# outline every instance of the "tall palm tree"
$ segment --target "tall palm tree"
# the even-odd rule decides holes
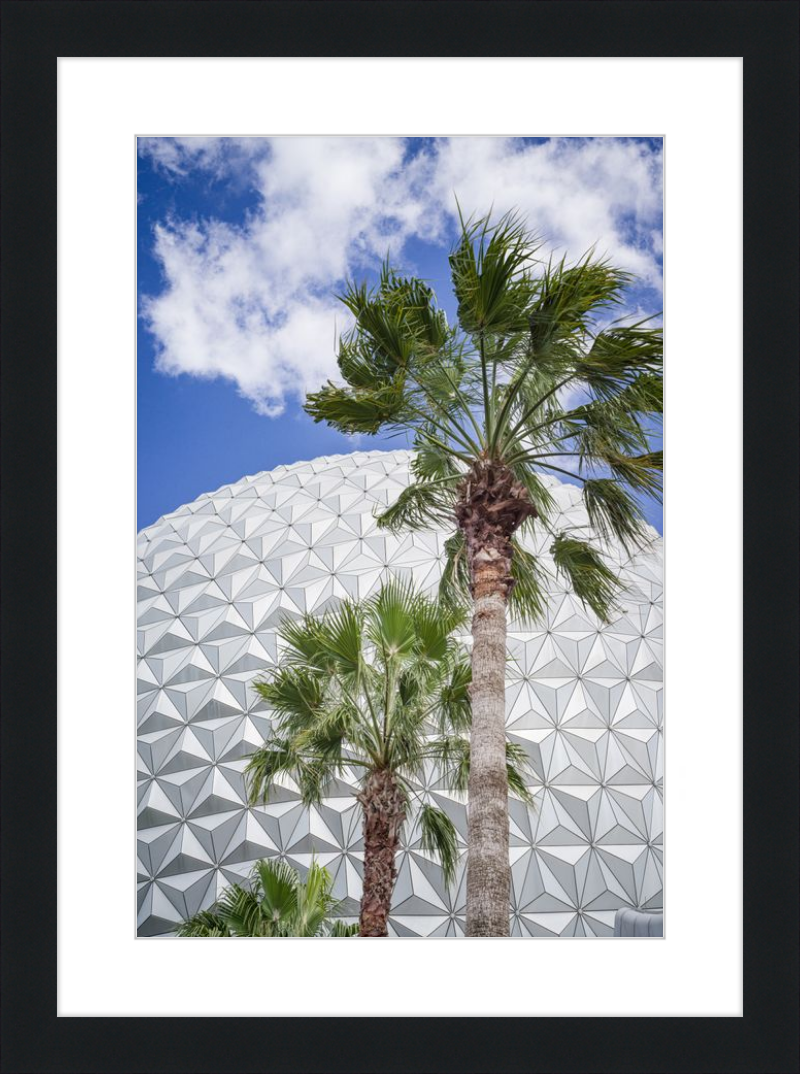
[[[248,885],[234,884],[225,889],[212,908],[198,912],[175,928],[179,937],[223,937],[352,936],[357,928],[340,921],[332,921],[331,916],[339,903],[331,896],[332,880],[327,870],[313,862],[305,880],[287,863],[263,859],[254,865]]]
[[[659,328],[610,320],[632,278],[590,252],[575,264],[536,261],[539,245],[516,214],[508,214],[494,224],[488,219],[462,222],[460,237],[449,258],[458,322],[450,326],[431,289],[417,278],[404,278],[385,265],[377,289],[349,284],[341,297],[354,319],[354,327],[340,340],[338,363],[344,384],[329,383],[306,399],[306,412],[346,433],[409,432],[416,452],[412,465],[414,481],[380,517],[389,529],[453,525],[443,583],[445,590],[467,585],[472,596],[472,760],[469,791],[467,934],[483,936],[508,935],[510,881],[504,691],[507,610],[519,619],[539,619],[546,605],[545,563],[524,549],[518,538],[536,526],[551,534],[552,564],[583,602],[604,620],[613,605],[619,582],[598,549],[579,532],[554,532],[549,524],[554,502],[539,471],[566,475],[580,482],[590,522],[602,539],[614,535],[630,550],[646,538],[637,493],[660,494],[661,452],[651,450],[649,432],[662,410],[662,340]]]
[[[307,804],[318,802],[334,777],[345,775],[359,784],[357,799],[363,810],[364,868],[359,923],[360,936],[385,936],[397,870],[396,857],[415,787],[431,762],[440,765],[449,787],[465,790],[469,767],[470,662],[452,633],[464,624],[464,607],[432,601],[401,582],[392,581],[363,603],[347,601],[322,616],[284,622],[279,631],[284,652],[275,673],[256,682],[255,688],[276,714],[274,736],[252,755],[246,771],[252,803],[264,800],[278,778],[290,775]],[[422,847],[438,856],[447,882],[453,881],[458,855],[456,833],[448,814],[424,802],[418,812]],[[511,784],[524,799],[529,797],[519,770],[512,768]],[[507,763],[524,763],[523,753],[511,750]]]

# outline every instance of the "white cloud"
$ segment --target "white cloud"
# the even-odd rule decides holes
[[[198,168],[220,177],[230,172],[234,165],[240,166],[253,158],[261,155],[266,150],[265,139],[241,138],[195,137],[169,138],[159,137],[139,137],[138,150],[141,155],[150,159],[154,167],[171,178],[176,179],[187,176],[191,171]]]
[[[161,293],[143,300],[142,314],[157,343],[157,367],[166,374],[229,378],[262,414],[280,414],[288,397],[319,386],[326,377],[335,375],[334,332],[346,324],[344,308],[332,296],[345,276],[378,264],[389,248],[398,260],[412,236],[447,245],[451,241],[456,214],[454,193],[467,213],[518,207],[555,249],[576,256],[592,244],[656,289],[661,286],[656,254],[660,251],[661,158],[643,145],[622,140],[560,140],[532,146],[505,139],[454,139],[437,141],[411,156],[404,140],[389,138],[281,138],[272,140],[194,139],[141,139],[139,151],[178,183],[197,168],[220,182],[248,182],[258,194],[258,204],[239,228],[220,221],[165,220],[154,229],[154,253],[162,267],[166,285]]]

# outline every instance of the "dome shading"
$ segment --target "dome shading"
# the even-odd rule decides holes
[[[392,502],[409,481],[409,451],[371,452],[320,458],[245,478],[172,512],[138,535],[138,933],[145,936],[167,933],[175,922],[212,903],[222,888],[247,876],[257,858],[281,856],[304,873],[313,857],[331,871],[344,914],[357,914],[362,863],[360,809],[346,780],[336,785],[319,807],[305,808],[290,784],[272,796],[268,805],[248,809],[243,775],[246,759],[270,730],[270,712],[250,687],[254,678],[277,661],[276,628],[282,617],[323,611],[343,598],[366,598],[390,574],[410,575],[422,589],[437,586],[447,531],[389,534],[377,528],[372,509]],[[530,936],[611,935],[616,908],[662,906],[662,543],[653,530],[653,544],[632,560],[613,544],[607,558],[627,584],[615,619],[605,626],[553,580],[546,620],[534,628],[510,623],[507,679],[508,735],[527,749],[533,768],[534,809],[511,800],[512,935]],[[446,889],[438,865],[422,850],[413,812],[406,826],[389,928],[396,935],[462,936],[464,921],[464,854],[455,885]],[[448,811],[465,846],[466,810],[462,796],[446,791],[432,769],[418,795]],[[578,489],[543,477],[561,512],[554,529],[588,525]],[[550,539],[545,534],[537,550],[547,565]]]

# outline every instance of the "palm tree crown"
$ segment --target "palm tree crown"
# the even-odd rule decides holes
[[[607,619],[619,588],[618,578],[585,532],[554,532],[550,524],[554,503],[539,472],[563,474],[580,483],[591,526],[601,539],[613,536],[631,551],[647,538],[637,494],[660,495],[662,452],[651,450],[648,432],[662,411],[662,344],[660,328],[611,320],[632,277],[590,252],[575,264],[536,261],[539,244],[516,215],[508,214],[493,225],[488,218],[465,222],[449,260],[457,307],[457,323],[449,325],[430,288],[418,279],[402,277],[385,264],[376,290],[350,284],[341,298],[354,318],[354,326],[340,341],[338,362],[343,384],[329,383],[306,399],[307,413],[346,433],[410,433],[414,448],[413,481],[378,518],[389,529],[452,525],[442,583],[444,596],[469,592],[473,598],[472,761],[469,795],[467,930],[470,935],[507,935],[510,879],[504,721],[504,661],[508,610],[518,618],[540,618],[546,602],[545,567],[518,539],[534,526],[551,535],[550,551],[555,569],[600,619]]]
[[[246,770],[252,802],[264,800],[275,781],[287,775],[294,780],[306,804],[319,802],[333,779],[343,775],[361,784],[358,799],[364,812],[365,862],[360,934],[384,936],[396,872],[395,857],[410,801],[432,762],[439,765],[450,788],[466,790],[470,756],[470,661],[452,633],[464,624],[464,608],[432,600],[395,580],[362,603],[347,601],[322,616],[284,622],[279,631],[284,654],[274,674],[255,683],[255,689],[276,713],[275,735],[252,756]],[[418,813],[422,848],[439,856],[447,882],[453,879],[458,854],[456,830],[447,814],[423,800]],[[521,797],[529,796],[521,776],[515,768],[511,778]],[[522,754],[511,750],[508,763],[523,763]]]
[[[509,548],[501,538],[497,551],[510,557],[510,610],[524,618],[538,618],[543,609],[542,567],[511,534],[535,523],[548,530],[553,501],[537,472],[560,473],[580,482],[591,525],[600,537],[616,536],[629,551],[645,541],[646,531],[636,493],[659,497],[663,453],[649,449],[653,426],[662,413],[662,331],[645,320],[635,324],[607,323],[609,312],[622,305],[631,276],[590,253],[575,264],[536,261],[539,244],[514,213],[492,225],[488,218],[462,224],[461,238],[449,258],[453,288],[458,303],[457,324],[450,326],[431,289],[419,279],[401,277],[385,264],[377,290],[350,284],[341,298],[354,317],[354,327],[340,342],[338,362],[344,385],[329,384],[307,397],[306,412],[346,433],[411,432],[414,446],[413,481],[379,518],[388,529],[459,523],[459,530],[448,547],[449,561],[445,582],[469,585],[467,544],[481,545],[481,529],[509,531]],[[579,598],[604,620],[613,605],[617,582],[584,534],[551,532],[553,561]],[[569,387],[581,390],[573,404],[565,403]]]

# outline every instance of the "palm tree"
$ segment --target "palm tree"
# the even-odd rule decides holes
[[[538,244],[518,216],[509,213],[494,224],[488,219],[462,222],[460,237],[449,258],[458,322],[450,326],[431,289],[417,278],[403,278],[385,264],[376,290],[350,283],[341,297],[354,319],[353,328],[340,340],[338,363],[344,384],[329,383],[306,399],[306,412],[346,433],[410,433],[414,449],[413,482],[379,518],[390,529],[453,525],[442,584],[445,592],[467,586],[472,596],[472,763],[469,784],[467,910],[467,934],[483,936],[508,935],[510,882],[504,689],[507,611],[518,619],[539,619],[546,605],[545,563],[524,549],[518,538],[538,527],[552,536],[550,550],[555,569],[599,618],[606,620],[618,589],[618,579],[596,548],[577,531],[554,533],[549,522],[554,503],[539,471],[566,475],[580,484],[591,525],[602,539],[614,535],[630,550],[646,539],[637,494],[659,495],[662,452],[651,450],[648,432],[662,411],[662,340],[659,328],[609,321],[632,278],[590,252],[575,264],[535,261]]]
[[[338,904],[331,894],[332,880],[327,870],[313,862],[305,880],[287,863],[273,860],[260,860],[254,865],[248,885],[234,884],[224,890],[215,904],[209,909],[200,911],[176,927],[175,931],[179,937],[222,937],[353,936],[358,927],[330,919]]]
[[[363,603],[348,601],[318,617],[284,621],[278,633],[285,651],[274,674],[255,683],[255,688],[276,714],[275,734],[251,758],[246,770],[252,803],[263,801],[279,776],[291,776],[307,805],[320,801],[332,779],[343,775],[359,784],[357,799],[363,810],[364,866],[359,928],[360,936],[385,936],[397,871],[396,856],[414,792],[413,783],[424,778],[426,766],[438,764],[450,788],[466,790],[469,768],[470,662],[452,633],[465,623],[464,607],[432,600],[393,580]],[[418,811],[422,848],[438,856],[448,884],[454,877],[458,854],[455,828],[446,813],[425,802]],[[530,798],[519,771],[512,767],[511,784],[522,798]],[[508,764],[524,763],[522,751],[509,750]]]

